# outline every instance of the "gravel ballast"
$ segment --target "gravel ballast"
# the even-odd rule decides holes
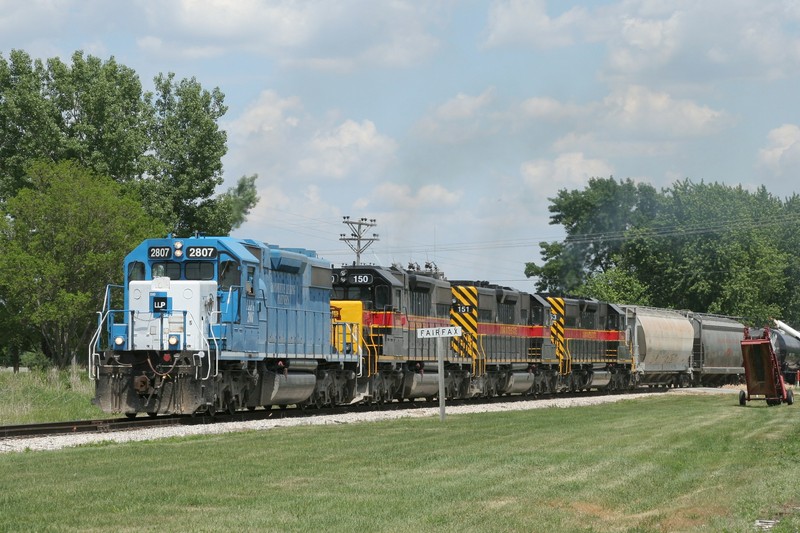
[[[308,417],[242,422],[233,422],[191,426],[175,426],[134,430],[27,438],[15,438],[0,440],[0,453],[47,450],[54,450],[101,442],[131,442],[192,435],[219,434],[240,431],[256,431],[295,426],[357,423],[404,418],[418,418],[439,416],[440,412],[438,406],[411,410],[312,416]],[[616,402],[653,396],[645,393],[599,396],[580,398],[559,398],[512,402],[504,404],[482,404],[446,407],[446,415],[452,415],[485,412],[516,411],[549,408],[566,408]],[[693,393],[714,393],[737,392],[729,389],[673,389],[668,394]]]

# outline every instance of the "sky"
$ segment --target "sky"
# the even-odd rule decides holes
[[[222,192],[242,176],[256,174],[260,200],[236,235],[286,247],[312,248],[333,264],[352,263],[356,256],[339,235],[351,234],[342,217],[375,219],[366,236],[378,235],[361,260],[382,265],[432,262],[450,279],[484,280],[531,291],[535,284],[523,276],[526,261],[542,264],[538,242],[563,240],[563,228],[549,224],[549,201],[561,190],[583,190],[591,177],[627,179],[665,189],[680,180],[724,183],[753,190],[761,185],[781,199],[800,191],[800,2],[773,0],[619,0],[615,1],[473,0],[203,0],[0,0],[0,55],[18,48],[37,58],[61,57],[66,63],[76,50],[134,68],[145,90],[152,90],[155,75],[173,72],[178,79],[195,77],[205,89],[220,88],[229,110],[219,123],[228,135]]]

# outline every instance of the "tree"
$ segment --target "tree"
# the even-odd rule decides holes
[[[798,280],[800,233],[800,201],[795,196],[784,203],[771,195],[762,187],[754,192],[717,183],[695,183],[686,179],[657,194],[649,187],[632,190],[630,183],[618,187],[607,181],[592,180],[585,191],[561,191],[551,207],[554,221],[565,225],[567,237],[563,243],[551,243],[543,246],[544,265],[525,272],[541,275],[538,286],[559,287],[566,292],[624,303],[634,303],[738,316],[753,324],[764,325],[770,318],[783,316],[800,320],[800,284]],[[616,217],[607,217],[599,206],[607,206],[620,211]]]
[[[588,276],[605,271],[614,266],[614,256],[621,251],[626,231],[639,223],[652,217],[657,206],[657,196],[654,188],[646,184],[635,184],[632,180],[618,181],[611,177],[607,179],[591,178],[587,189],[569,191],[562,189],[555,198],[550,199],[551,224],[562,224],[567,235],[563,242],[540,243],[544,265],[540,267],[534,263],[527,263],[525,273],[529,277],[538,277],[537,289],[546,292],[569,293],[584,283]]]
[[[776,223],[784,209],[782,203],[762,188],[752,194],[742,188],[715,183],[695,183],[684,179],[663,192],[658,216],[630,233],[624,253],[628,264],[638,265],[638,277],[649,289],[654,306],[671,307],[746,317],[760,324],[783,312],[789,255],[781,248]]]
[[[52,163],[43,162],[30,166],[25,178],[30,185],[3,204],[0,222],[0,292],[7,307],[16,311],[4,318],[13,321],[16,331],[27,331],[33,328],[38,332],[44,353],[57,365],[64,365],[80,354],[84,354],[96,325],[95,313],[102,305],[106,283],[122,281],[121,263],[127,252],[146,237],[165,233],[163,225],[145,214],[139,200],[126,193],[124,187],[73,162]]]
[[[172,73],[155,77],[155,93],[145,92],[135,72],[111,58],[107,61],[75,51],[69,66],[57,58],[33,61],[24,51],[12,50],[8,61],[0,54],[0,203],[13,196],[22,188],[30,186],[25,169],[33,162],[74,160],[97,173],[110,176],[118,182],[135,189],[147,211],[175,233],[185,236],[196,231],[226,235],[241,222],[257,201],[254,179],[242,177],[236,186],[216,196],[216,189],[223,183],[221,159],[226,152],[226,135],[217,124],[225,112],[224,96],[218,88],[206,92],[194,78],[177,81]]]
[[[30,161],[42,158],[58,157],[61,142],[60,115],[56,106],[45,94],[48,75],[44,65],[40,60],[34,61],[24,52],[13,49],[7,62],[0,54],[0,202],[12,196],[22,187],[26,185],[25,168]]]
[[[48,82],[44,93],[61,114],[61,137],[57,160],[75,160],[98,173],[109,176],[121,183],[127,183],[142,175],[149,160],[150,140],[147,132],[154,120],[150,93],[144,92],[138,77],[132,69],[117,63],[113,57],[104,62],[97,57],[89,56],[85,58],[80,51],[73,54],[71,67],[56,58],[47,60]]]
[[[651,305],[650,298],[647,292],[647,287],[639,280],[635,274],[620,266],[614,266],[607,270],[590,275],[582,285],[573,292],[574,296],[592,298],[604,301],[632,305]]]
[[[216,125],[227,109],[224,103],[224,96],[217,88],[211,92],[205,91],[195,79],[174,82],[174,74],[156,76],[155,119],[151,133],[154,155],[148,177],[140,182],[146,200],[145,205],[149,212],[166,223],[169,229],[178,236],[186,236],[195,231],[216,232],[225,215],[218,212],[221,206],[232,207],[229,203],[221,203],[212,198],[216,188],[223,181],[221,159],[226,151],[226,134]]]

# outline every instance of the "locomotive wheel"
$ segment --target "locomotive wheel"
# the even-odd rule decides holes
[[[325,406],[325,399],[324,395],[320,392],[318,392],[314,397],[314,401],[316,408],[321,409]]]
[[[739,396],[739,405],[743,406],[746,405],[746,395],[745,391],[741,390],[740,389]]]
[[[138,413],[135,412],[131,413],[125,413],[125,415],[128,419],[132,419],[136,418],[137,414]]]
[[[150,418],[154,418],[158,416],[158,413],[156,412],[148,412],[147,414]]]

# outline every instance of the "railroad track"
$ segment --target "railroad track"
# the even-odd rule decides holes
[[[274,408],[269,410],[239,411],[233,414],[199,415],[167,415],[154,417],[81,420],[0,426],[0,439],[40,437],[84,433],[104,433],[108,432],[183,425],[194,425],[274,419],[305,417],[349,413],[360,413],[372,411],[393,411],[437,407],[439,400],[430,401],[411,401],[370,404],[365,403],[325,408],[294,408],[288,409]],[[447,400],[447,407],[484,404],[511,403],[538,399],[569,398],[587,398],[599,396],[608,396],[606,392],[591,391],[576,393],[561,393],[554,395],[532,396],[520,395],[462,400]],[[637,393],[661,393],[670,390],[665,388],[652,388],[629,391]],[[625,396],[624,392],[614,396]]]

